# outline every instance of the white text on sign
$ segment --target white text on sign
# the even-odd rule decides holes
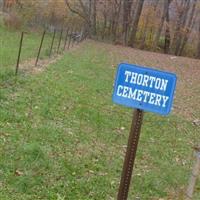
[[[137,89],[133,89],[133,87],[129,87],[122,85],[118,85],[117,92],[117,96],[118,96],[131,99],[138,101],[142,103],[146,103],[161,107],[166,107],[166,104],[169,99],[169,96],[167,96],[144,90]],[[154,89],[155,91],[158,90],[164,93],[166,91],[168,83],[168,80],[159,78],[157,77],[147,75],[129,71],[126,70],[124,74],[125,82],[128,83],[139,86],[141,86]]]

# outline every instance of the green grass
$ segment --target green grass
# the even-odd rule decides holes
[[[132,114],[132,110],[113,104],[111,100],[113,82],[116,68],[111,67],[111,59],[106,50],[92,43],[86,43],[79,48],[70,52],[55,64],[49,66],[45,72],[36,75],[20,74],[16,82],[9,80],[11,84],[2,86],[0,101],[0,180],[0,200],[34,200],[38,199],[47,200],[112,200],[116,198],[128,136]],[[134,173],[133,182],[130,189],[129,200],[137,196],[144,200],[164,198],[174,195],[171,199],[179,199],[186,186],[191,173],[192,161],[192,154],[191,145],[199,141],[199,130],[184,119],[173,115],[163,117],[153,114],[145,113]],[[199,199],[199,190],[195,190],[195,200]],[[199,181],[196,188],[200,188]]]
[[[0,24],[0,67],[1,71],[0,76],[0,80],[5,80],[5,81],[9,79],[13,76],[15,72],[15,68],[17,61],[18,53],[19,49],[19,45],[21,37],[21,32],[17,31],[12,31],[8,30]],[[20,59],[20,63],[21,63],[26,60],[32,58],[36,58],[40,44],[42,35],[42,32],[38,33],[29,31],[28,32],[24,34],[24,39],[23,39],[21,55]],[[52,37],[52,34],[47,33],[44,40],[40,56],[40,60],[41,59],[47,58],[49,54]],[[54,45],[54,49],[53,51],[55,52],[57,47],[59,38],[57,33],[57,36]]]

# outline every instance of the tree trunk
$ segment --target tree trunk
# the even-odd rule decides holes
[[[136,35],[138,28],[139,21],[143,6],[144,2],[144,0],[139,0],[137,4],[136,12],[134,18],[132,26],[132,30],[130,36],[129,42],[129,46],[134,47],[134,43],[136,38]]]
[[[165,35],[165,40],[164,53],[168,54],[169,53],[170,43],[171,38],[170,34],[169,19],[169,12],[166,17],[166,22],[167,22],[166,26]]]
[[[191,31],[195,23],[195,21],[194,17],[195,11],[197,0],[194,0],[191,12],[189,18],[187,27],[186,27],[184,36],[182,40],[182,45],[181,43],[180,49],[178,53],[178,55],[182,55],[184,48],[187,42]]]
[[[107,23],[107,6],[105,5],[107,5],[105,1],[104,3],[103,17],[103,22],[102,35],[102,39],[104,39],[106,33]]]
[[[144,28],[141,34],[141,43],[140,48],[143,49],[144,49],[145,45],[145,43],[148,31],[149,25],[150,16],[152,11],[151,9],[148,9],[147,16],[145,18],[145,23]],[[154,0],[149,6],[153,8],[153,12],[156,12],[156,10],[158,3],[159,0]],[[152,33],[152,26],[150,29],[150,34],[149,34],[151,37]]]
[[[89,0],[88,11],[88,20],[89,24],[88,22],[89,30],[89,37],[91,37],[93,33],[92,28],[92,0]]]
[[[198,33],[199,31],[198,38],[198,42],[197,49],[196,58],[200,59],[200,17],[199,19],[199,28]]]
[[[149,19],[150,13],[151,12],[150,9],[149,10],[146,17],[145,22],[144,29],[142,33],[142,36],[140,48],[143,49],[144,49],[145,45],[145,42],[148,30]]]
[[[93,20],[92,24],[93,28],[92,26],[93,31],[93,35],[96,35],[96,0],[93,0],[93,13],[92,22]]]
[[[123,31],[122,29],[123,37],[123,44],[126,45],[127,45],[128,29],[130,18],[131,9],[133,1],[134,0],[124,0],[123,3]]]
[[[89,19],[91,20],[92,6],[92,0],[89,0],[89,6],[88,11]]]
[[[90,17],[91,13],[90,8],[90,1],[92,0],[89,0],[89,8],[85,6],[82,0],[77,0],[79,3],[80,7],[82,10],[83,11],[78,10],[74,7],[72,5],[69,0],[65,0],[65,2],[67,6],[72,13],[76,14],[84,20],[86,25],[86,29],[88,29],[87,31],[89,35],[90,38],[91,36],[91,21]]]
[[[166,17],[166,23],[165,36],[165,40],[164,53],[167,54],[169,53],[170,46],[170,42],[171,38],[170,33],[169,18],[169,5],[167,10]],[[170,1],[172,0],[168,0],[168,1],[170,5]]]
[[[161,19],[158,30],[155,37],[153,45],[153,49],[155,50],[159,43],[160,36],[163,28],[164,22],[168,12],[169,8],[170,2],[169,0],[165,0],[164,3],[163,13],[161,17]]]
[[[190,0],[186,0],[181,2],[184,2],[182,7],[180,10],[178,18],[177,25],[173,42],[174,45],[173,45],[175,49],[174,54],[177,55],[178,55],[180,49],[182,38],[182,31],[185,27],[186,22],[187,18],[187,16],[190,6]]]
[[[119,2],[116,0],[115,1],[115,3],[110,5],[111,9],[110,13],[111,12],[110,24],[109,31],[110,29],[110,34],[111,38],[110,38],[114,43],[117,39],[117,34],[119,22],[121,9],[121,4],[122,0],[119,0]]]
[[[3,10],[2,8],[3,12],[6,12],[6,0],[3,0]]]

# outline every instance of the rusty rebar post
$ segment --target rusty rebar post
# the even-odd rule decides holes
[[[143,117],[144,113],[142,110],[138,109],[136,109],[133,116],[131,128],[129,136],[128,144],[125,157],[121,179],[118,193],[117,200],[127,200],[130,183],[133,170],[134,163],[136,156],[137,148],[139,140]]]
[[[59,42],[58,45],[57,49],[57,53],[59,53],[59,50],[62,38],[63,33],[63,29],[62,27],[60,34]]]
[[[39,58],[42,47],[44,39],[46,32],[47,31],[44,31],[42,37],[40,44],[39,51],[38,49],[38,54],[36,60],[35,65],[36,67],[39,59]]]
[[[22,32],[21,35],[20,44],[19,45],[19,49],[17,61],[15,73],[16,76],[18,73],[19,65],[21,53],[23,40],[24,34],[24,32]]]
[[[52,40],[49,54],[49,57],[51,57],[51,55],[54,43],[56,33],[56,29],[54,29],[53,37]]]

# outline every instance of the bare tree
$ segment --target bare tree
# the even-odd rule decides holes
[[[169,7],[172,0],[167,0],[168,2],[168,8],[166,14],[166,23],[165,34],[165,38],[164,53],[167,54],[168,54],[170,49],[170,43],[171,39],[170,30],[170,26],[169,22],[170,24],[169,13]]]
[[[97,0],[87,0],[89,1],[88,4],[88,13],[90,24],[90,28],[93,35],[96,35],[96,22],[97,18],[96,20],[97,16]]]
[[[76,14],[80,17],[84,19],[87,23],[89,23],[88,14],[86,13],[81,13],[83,12],[79,9],[74,8],[70,3],[69,0],[65,0],[66,4],[70,11]],[[83,1],[79,0],[77,1],[81,2]],[[84,4],[82,3],[81,3],[82,5]],[[83,9],[84,11],[86,10],[84,9]]]
[[[152,13],[153,11],[155,14],[156,10],[159,0],[155,0],[151,2],[150,3],[147,13],[145,20],[145,23],[144,28],[142,34],[141,42],[140,47],[142,50],[145,46],[145,43],[148,32],[148,30],[150,22],[150,16]],[[153,10],[150,8],[153,7]]]
[[[193,0],[193,3],[191,11],[189,16],[188,17],[188,21],[187,25],[184,29],[184,35],[181,42],[180,48],[177,54],[180,55],[182,55],[182,53],[187,42],[192,29],[195,23],[195,12],[197,0]]]
[[[122,0],[110,0],[112,1],[108,1],[108,11],[109,9],[108,20],[109,24],[108,26],[108,30],[110,37],[110,39],[114,42],[116,41],[117,37],[117,33],[119,25],[119,22],[121,11]]]
[[[91,12],[92,6],[92,1],[90,0],[89,1],[77,0],[78,1],[74,3],[78,3],[77,7],[76,5],[72,5],[69,0],[65,0],[65,2],[70,11],[76,14],[84,20],[86,25],[87,25],[87,27],[90,37],[94,31],[93,30],[93,25],[91,20],[92,16],[91,18],[92,10]]]
[[[144,2],[144,0],[138,0],[138,1],[135,14],[134,19],[132,25],[132,30],[130,34],[129,45],[129,46],[133,47],[134,46],[135,38],[136,40],[136,35],[138,28],[139,21],[143,6]]]
[[[97,12],[96,14],[97,8],[97,4],[96,0],[93,0],[93,11],[92,20],[93,34],[96,35],[96,22]]]
[[[104,39],[106,32],[107,25],[108,21],[108,17],[107,6],[107,1],[103,1],[102,4],[103,4],[102,8],[103,22],[102,30],[101,31],[102,39]]]
[[[163,6],[163,12],[161,18],[160,24],[159,25],[158,30],[155,37],[153,47],[153,49],[155,49],[159,42],[160,37],[162,29],[163,29],[164,22],[167,16],[168,15],[169,15],[169,6],[171,2],[171,0],[165,0]],[[168,22],[169,20],[169,16],[168,17]]]
[[[123,28],[122,32],[123,34],[123,44],[126,45],[127,45],[128,29],[130,23],[130,19],[131,9],[133,2],[133,0],[124,0],[123,3]]]
[[[186,23],[188,12],[190,8],[190,0],[186,0],[182,1],[176,1],[178,15],[178,19],[177,20],[175,32],[173,40],[172,46],[174,49],[174,54],[177,55],[178,55],[180,49],[182,38],[182,30],[184,30],[184,28],[186,24]]]
[[[164,46],[162,46],[165,53],[174,53],[177,55],[182,55],[188,41],[190,41],[191,31],[197,28],[198,6],[198,0],[145,0],[75,0],[65,0],[66,4],[71,12],[75,13],[85,21],[86,26],[88,33],[92,36],[96,35],[99,30],[103,40],[106,37],[116,43],[122,41],[124,45],[128,45],[134,48],[136,41],[136,37],[139,29],[139,38],[140,44],[136,45],[144,49],[147,39],[152,43],[152,49],[156,49],[159,44],[160,39],[162,34],[164,41]],[[160,16],[159,20],[158,14]]]

